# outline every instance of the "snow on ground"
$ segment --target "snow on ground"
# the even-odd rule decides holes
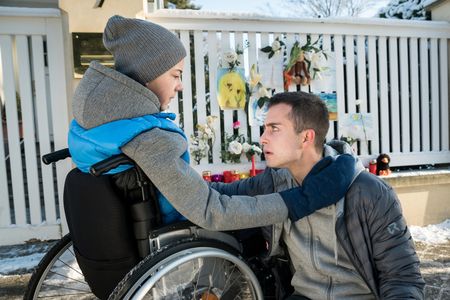
[[[49,242],[41,242],[17,245],[7,246],[0,246],[0,278],[2,275],[19,274],[23,274],[30,273],[43,257],[55,243],[55,241]]]
[[[448,219],[443,222],[439,224],[433,225],[429,225],[424,227],[414,226],[409,227],[414,240],[429,244],[442,244],[446,243],[450,241],[450,219]]]
[[[37,265],[48,249],[44,246],[36,247],[32,245],[23,245],[19,247],[26,247],[26,250],[23,249],[19,250],[16,248],[20,246],[13,246],[9,248],[2,247],[4,251],[0,251],[0,277],[7,275],[29,273]],[[420,242],[428,244],[442,244],[450,242],[450,219],[447,220],[439,224],[424,226],[426,227],[410,226],[409,228],[413,237],[416,242]]]
[[[35,253],[30,255],[5,258],[0,260],[0,278],[4,275],[14,274],[28,272],[38,265],[39,262],[46,253]]]

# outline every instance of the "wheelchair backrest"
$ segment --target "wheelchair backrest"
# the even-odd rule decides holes
[[[96,296],[102,299],[107,297],[124,275],[136,265],[140,259],[133,228],[129,205],[119,197],[112,183],[112,178],[108,175],[97,177],[82,172],[77,169],[74,169],[67,174],[64,191],[64,206],[69,229],[78,263],[89,285]]]

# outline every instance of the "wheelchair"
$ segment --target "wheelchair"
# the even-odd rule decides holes
[[[31,277],[23,299],[51,298],[56,299],[97,299],[98,292],[93,292],[93,280],[117,275],[118,283],[109,294],[108,299],[197,299],[201,300],[230,299],[280,299],[289,293],[290,280],[284,274],[289,268],[286,258],[263,258],[263,251],[255,250],[255,244],[261,245],[261,240],[249,238],[247,232],[214,232],[203,229],[187,221],[182,221],[167,225],[162,225],[157,200],[147,178],[142,171],[131,159],[122,154],[105,160],[91,167],[89,175],[74,169],[66,176],[64,196],[66,214],[67,214],[66,200],[74,192],[70,190],[74,178],[84,180],[93,189],[105,187],[103,180],[109,181],[108,175],[100,176],[121,165],[132,165],[141,191],[142,200],[131,214],[135,243],[139,258],[125,276],[115,274],[112,270],[89,274],[83,267],[84,263],[77,250],[69,223],[69,233],[56,243],[41,260]],[[63,149],[43,156],[42,161],[48,165],[70,156],[68,149]],[[102,192],[106,197],[117,198],[117,193],[110,194],[108,188]],[[77,197],[82,197],[83,191],[77,187]],[[247,250],[249,244],[253,250]]]

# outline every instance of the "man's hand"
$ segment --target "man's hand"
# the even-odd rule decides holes
[[[289,218],[294,222],[315,212],[315,211],[328,206],[334,204],[344,197],[346,192],[352,181],[355,174],[355,158],[347,154],[334,157],[326,157],[319,161],[311,170],[305,178],[302,186],[283,191],[279,193],[283,199],[289,211]]]

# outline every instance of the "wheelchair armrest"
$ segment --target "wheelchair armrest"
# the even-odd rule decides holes
[[[159,248],[188,237],[205,239],[218,241],[226,244],[237,250],[240,253],[244,252],[242,246],[236,238],[229,233],[220,231],[209,231],[198,226],[187,220],[165,225],[153,230],[150,233],[150,238],[151,250],[152,252]]]
[[[89,171],[91,175],[98,176],[99,176],[121,165],[128,164],[135,165],[134,161],[128,157],[124,154],[117,154],[119,155],[112,156],[91,166]]]
[[[68,148],[66,148],[50,153],[46,154],[42,156],[42,160],[44,164],[48,165],[64,159],[71,156],[71,155]]]

